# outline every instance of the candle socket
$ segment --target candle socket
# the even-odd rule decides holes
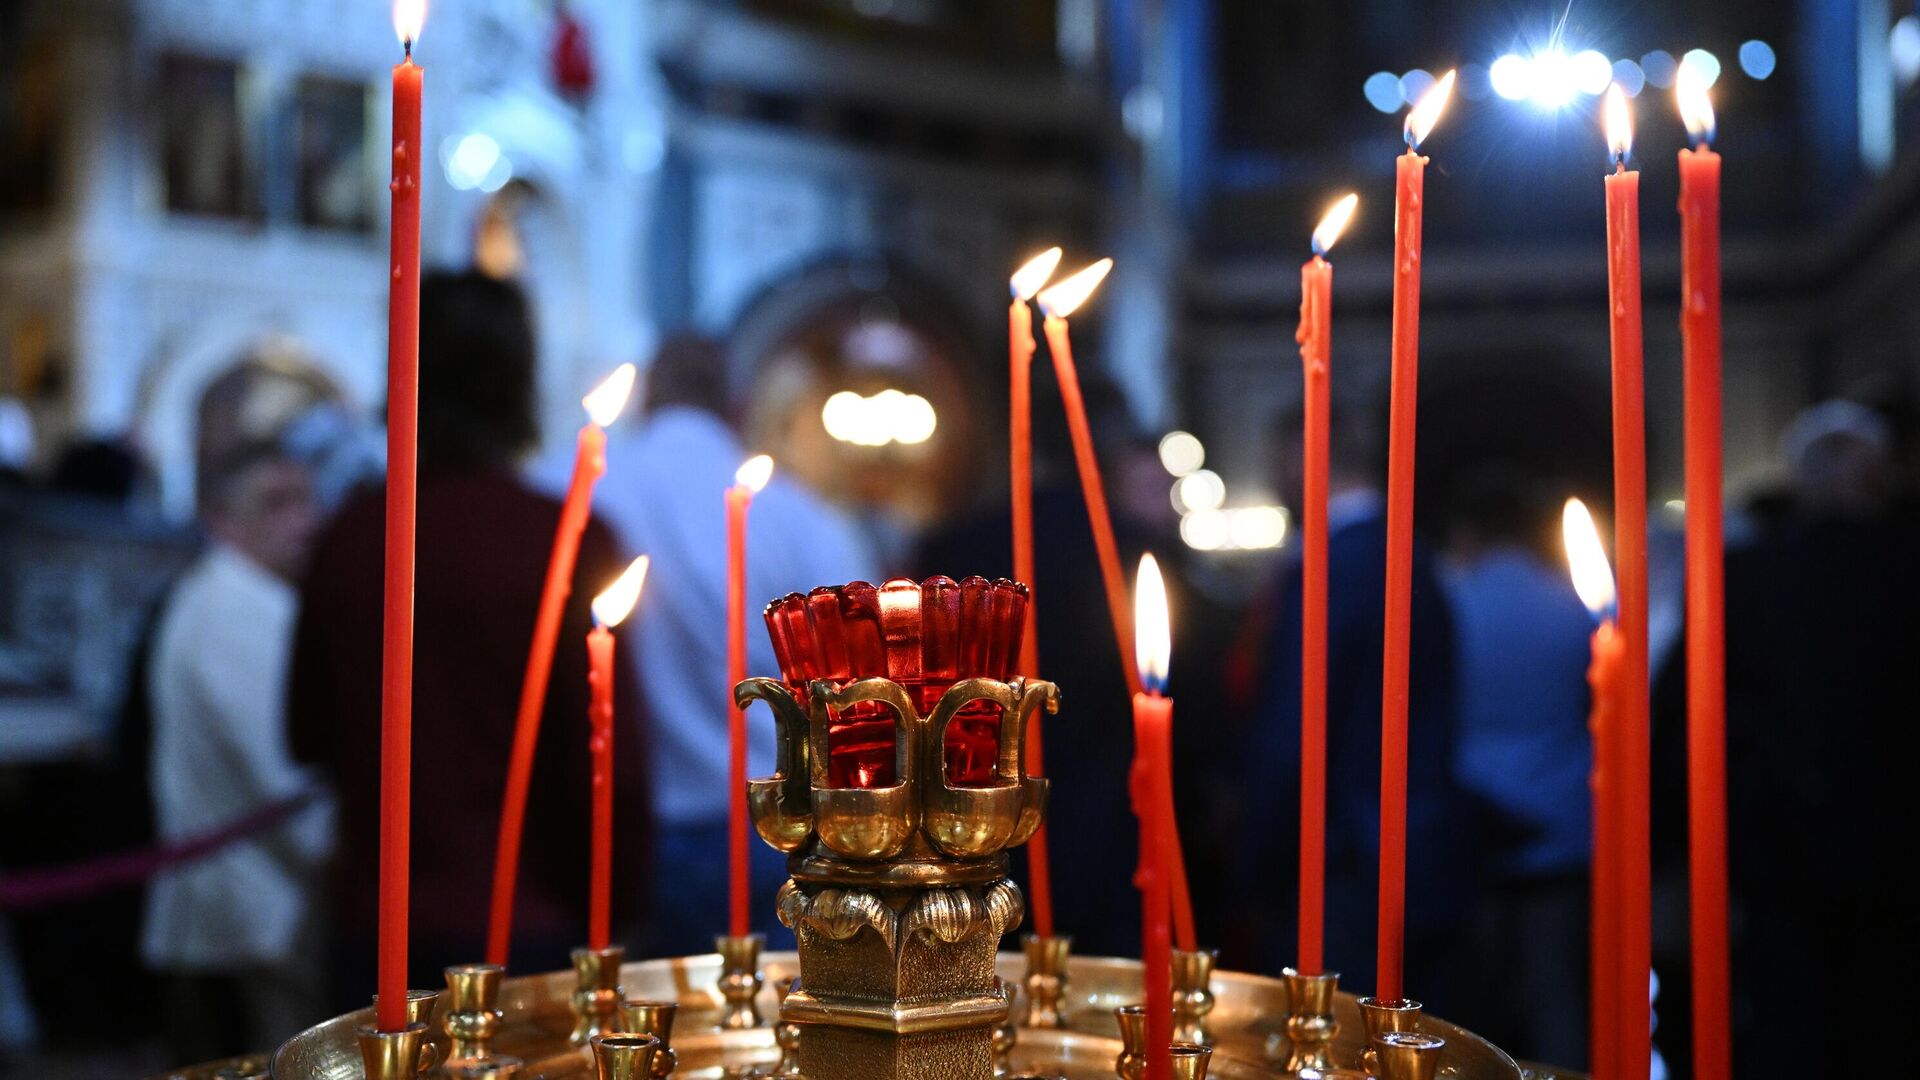
[[[1373,1073],[1382,1080],[1433,1080],[1437,1074],[1445,1044],[1444,1039],[1417,1031],[1398,1030],[1384,1032],[1371,1038],[1372,1048],[1378,1060],[1378,1067]]]
[[[1287,986],[1289,1007],[1285,1030],[1287,1072],[1297,1073],[1304,1069],[1327,1070],[1332,1068],[1330,1055],[1331,1045],[1339,1030],[1334,1005],[1338,974],[1330,972],[1313,975],[1302,974],[1290,967],[1281,974]]]
[[[440,1060],[439,1049],[432,1041],[430,1024],[441,991],[426,989],[412,989],[407,992],[407,1021],[409,1025],[428,1026],[428,1034],[422,1037],[421,1042],[418,1072],[424,1073],[433,1068]],[[379,995],[375,993],[371,999],[376,1012],[378,1007]]]
[[[381,1032],[370,1026],[361,1026],[356,1032],[363,1062],[366,1080],[408,1080],[424,1073],[431,1064],[426,1058],[432,1051],[427,1039],[428,1025],[424,1022],[413,1022],[401,1031]]]
[[[589,1042],[594,1058],[596,1080],[650,1080],[659,1042],[652,1036],[628,1033],[594,1034]]]
[[[1122,1042],[1122,1049],[1115,1063],[1115,1071],[1120,1080],[1142,1080],[1145,1072],[1145,1054],[1147,1042],[1147,1015],[1145,1005],[1129,1005],[1115,1008],[1114,1012]]]
[[[1004,1020],[995,1029],[993,1039],[994,1067],[996,1077],[1005,1077],[1011,1073],[1011,1053],[1017,1042],[1018,1028],[1017,1008],[1018,986],[1001,978],[998,986],[1008,1002]]]
[[[1072,941],[1069,935],[1049,936],[1029,934],[1022,936],[1022,949],[1027,961],[1027,969],[1024,979],[1027,1002],[1024,1026],[1039,1029],[1064,1029],[1068,1026],[1065,994],[1070,984],[1068,970]]]
[[[769,1077],[799,1080],[804,1075],[800,1072],[798,1062],[801,1037],[801,1029],[799,1024],[782,1019],[775,1023],[775,1040],[781,1056]],[[789,994],[800,985],[796,977],[776,982],[775,989],[778,1002],[783,1003]]]
[[[1171,966],[1173,989],[1174,1023],[1173,1042],[1211,1046],[1213,1042],[1207,1019],[1217,1003],[1211,988],[1211,981],[1218,954],[1216,950],[1187,951],[1176,949],[1172,952]]]
[[[521,1059],[508,1055],[492,1054],[488,1057],[477,1059],[451,1060],[444,1066],[444,1074],[455,1080],[506,1080],[517,1077],[525,1064]]]
[[[1404,998],[1385,1001],[1369,996],[1358,1000],[1366,1031],[1367,1040],[1362,1056],[1362,1066],[1369,1075],[1380,1076],[1381,1064],[1373,1042],[1380,1036],[1392,1032],[1414,1032],[1418,1030],[1420,1017],[1423,1007],[1420,1002]]]
[[[576,1046],[588,1045],[595,1036],[616,1030],[620,1006],[625,996],[619,985],[621,968],[624,962],[624,946],[610,946],[604,949],[575,948],[571,955],[577,981],[569,1002],[576,1020],[569,1041]]]
[[[654,1055],[651,1076],[662,1079],[672,1074],[678,1065],[677,1055],[671,1047],[671,1036],[678,1005],[672,1002],[636,999],[626,1001],[621,1008],[622,1030],[630,1034],[649,1035],[658,1040],[659,1045]]]
[[[1213,1050],[1210,1046],[1191,1042],[1177,1041],[1171,1047],[1171,1075],[1174,1080],[1206,1080]]]
[[[724,1030],[744,1030],[758,1027],[763,1023],[754,1000],[765,982],[759,967],[759,960],[765,939],[763,934],[743,935],[720,935],[715,938],[715,947],[722,960],[722,969],[717,985],[725,1004],[725,1010],[719,1026]]]
[[[447,966],[444,970],[449,1007],[443,1021],[443,1028],[449,1039],[449,1062],[472,1062],[492,1057],[491,1041],[504,1019],[504,1012],[496,1007],[505,969],[499,965],[479,963]]]

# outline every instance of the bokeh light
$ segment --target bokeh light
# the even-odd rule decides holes
[[[1363,86],[1363,92],[1370,105],[1382,113],[1392,113],[1398,110],[1402,103],[1400,78],[1391,72],[1379,71],[1368,77]]]
[[[1635,97],[1643,90],[1647,80],[1644,71],[1638,63],[1631,59],[1621,59],[1614,63],[1611,70],[1612,82],[1619,84],[1629,97]]]
[[[1489,69],[1489,77],[1492,89],[1499,97],[1513,101],[1525,100],[1530,94],[1532,78],[1531,65],[1526,59],[1516,54],[1508,53],[1496,59]]]
[[[1182,517],[1179,528],[1182,539],[1190,548],[1202,551],[1215,551],[1224,547],[1230,542],[1230,526],[1226,515],[1218,509],[1187,513]]]
[[[1173,496],[1176,509],[1185,512],[1217,509],[1225,502],[1225,482],[1212,470],[1200,469],[1192,472],[1177,481],[1173,489]]]
[[[1437,80],[1431,73],[1423,69],[1414,69],[1401,76],[1398,81],[1398,88],[1404,102],[1411,103],[1420,100],[1435,84]]]
[[[1680,64],[1691,67],[1700,75],[1703,85],[1710,87],[1716,82],[1722,71],[1722,64],[1716,55],[1704,49],[1694,49],[1687,52],[1680,60]]]
[[[1577,53],[1571,60],[1573,82],[1581,93],[1595,96],[1604,93],[1612,78],[1612,65],[1604,54],[1596,50],[1589,49]]]
[[[1903,87],[1911,85],[1920,78],[1920,16],[1909,14],[1897,20],[1890,33],[1889,49],[1891,61],[1897,80]]]
[[[1677,72],[1678,64],[1673,55],[1665,50],[1654,50],[1642,56],[1640,62],[1647,83],[1659,89],[1671,89]]]
[[[1774,49],[1764,41],[1755,39],[1743,43],[1738,49],[1738,60],[1744,73],[1757,80],[1765,80],[1776,70],[1777,59]]]
[[[1158,445],[1158,454],[1163,467],[1174,477],[1183,477],[1198,469],[1204,464],[1205,456],[1203,444],[1195,435],[1182,430],[1175,430],[1163,436]]]

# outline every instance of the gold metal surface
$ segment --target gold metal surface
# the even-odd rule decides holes
[[[1028,1003],[1024,1023],[1025,1027],[1057,1029],[1068,1027],[1066,1003],[1069,987],[1068,970],[1072,939],[1069,935],[1046,936],[1027,934],[1022,937],[1022,949],[1027,961],[1024,983]]]
[[[1143,1005],[1134,1004],[1116,1007],[1114,1013],[1121,1040],[1121,1049],[1114,1062],[1114,1071],[1121,1080],[1140,1080],[1144,1075],[1144,1057],[1147,1046],[1147,1011]]]
[[[1185,951],[1176,949],[1172,953],[1173,1004],[1175,1012],[1173,1038],[1175,1042],[1211,1046],[1212,1040],[1206,1019],[1216,1004],[1211,989],[1211,978],[1218,954],[1216,950]]]
[[[995,1076],[1004,1078],[1011,1070],[1011,1052],[1017,1043],[1018,1031],[1018,985],[1002,978],[999,983],[1007,1004],[1005,1015],[994,1031],[993,1041]]]
[[[492,1054],[485,1058],[450,1060],[444,1067],[445,1075],[456,1080],[507,1080],[518,1077],[524,1065],[520,1059],[502,1054]]]
[[[1439,1037],[1417,1031],[1398,1030],[1384,1032],[1372,1038],[1372,1046],[1379,1062],[1381,1080],[1434,1080],[1440,1065],[1446,1042]]]
[[[1210,1063],[1213,1052],[1211,1045],[1180,1041],[1170,1046],[1172,1080],[1206,1080],[1209,1074]]]
[[[447,987],[447,1009],[443,1023],[449,1042],[448,1061],[479,1061],[491,1056],[490,1043],[504,1018],[497,1002],[505,969],[500,965],[477,963],[448,966],[444,971]]]
[[[653,1074],[653,1065],[660,1043],[654,1036],[630,1033],[602,1033],[592,1037],[589,1044],[594,1058],[596,1080],[649,1080]]]
[[[663,1078],[673,1073],[677,1064],[677,1057],[671,1047],[672,1030],[678,1007],[677,1003],[645,999],[629,999],[621,1006],[622,1029],[629,1033],[653,1036],[659,1043],[653,1062],[652,1077]]]
[[[760,1027],[764,1023],[756,1002],[765,980],[759,964],[765,940],[762,934],[720,935],[715,938],[716,949],[722,960],[722,967],[715,984],[728,1006],[719,1026],[728,1030],[746,1030]]]
[[[1422,1003],[1409,999],[1395,999],[1383,1001],[1373,997],[1363,997],[1357,1002],[1363,1018],[1365,1033],[1361,1062],[1362,1068],[1370,1075],[1379,1075],[1381,1067],[1374,1042],[1379,1035],[1389,1032],[1421,1030]]]
[[[1331,1068],[1330,1045],[1340,1029],[1334,1014],[1334,1002],[1339,974],[1330,972],[1307,976],[1287,967],[1281,977],[1287,986],[1288,1006],[1284,1037],[1276,1036],[1277,1045],[1286,1053],[1273,1055],[1286,1062],[1288,1072],[1297,1073],[1305,1069],[1325,1071]]]
[[[427,1063],[424,1056],[430,1049],[426,1041],[428,1026],[424,1023],[411,1023],[402,1031],[382,1032],[369,1025],[360,1027],[356,1034],[362,1060],[365,1080],[407,1080],[426,1071]]]
[[[576,983],[570,1000],[574,1017],[570,1040],[574,1046],[586,1046],[594,1036],[614,1030],[617,1026],[619,1008],[626,995],[620,986],[620,975],[625,953],[624,947],[615,945],[602,949],[577,948],[571,953]]]

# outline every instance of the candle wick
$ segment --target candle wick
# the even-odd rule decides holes
[[[409,36],[403,39],[404,58],[410,61],[413,42],[412,38]]]

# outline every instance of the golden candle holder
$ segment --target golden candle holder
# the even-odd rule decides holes
[[[448,1009],[442,1024],[449,1041],[448,1061],[467,1062],[485,1060],[491,1056],[490,1044],[504,1017],[497,1004],[505,968],[492,964],[463,964],[448,966],[444,971],[447,987]]]
[[[1423,1007],[1420,1002],[1404,998],[1383,1001],[1373,997],[1364,997],[1357,1001],[1364,1022],[1366,1040],[1360,1064],[1369,1075],[1379,1076],[1382,1068],[1375,1041],[1382,1035],[1391,1032],[1410,1032],[1419,1030]]]
[[[1030,1028],[1064,1028],[1068,1027],[1067,996],[1069,985],[1067,973],[1073,939],[1069,935],[1046,936],[1027,934],[1022,937],[1022,948],[1027,960],[1027,971],[1024,982],[1028,1002],[1025,1023]]]
[[[1176,950],[1172,952],[1173,1005],[1175,1012],[1173,1038],[1175,1042],[1211,1046],[1213,1041],[1207,1019],[1216,1004],[1211,988],[1211,981],[1218,954],[1216,950]]]
[[[799,1070],[798,1055],[801,1034],[799,1025],[782,1020],[775,1023],[775,1040],[781,1053],[769,1077],[797,1079],[803,1076]],[[798,983],[798,979],[782,979],[775,983],[777,1002],[783,1004],[787,996]]]
[[[1190,1042],[1177,1042],[1170,1047],[1171,1063],[1171,1074],[1174,1080],[1207,1080],[1213,1051],[1211,1046]]]
[[[1438,1037],[1418,1031],[1395,1030],[1384,1032],[1373,1037],[1372,1047],[1379,1064],[1377,1075],[1383,1080],[1434,1080],[1439,1068],[1446,1041]]]
[[[760,934],[743,935],[720,935],[715,938],[716,951],[722,958],[722,967],[717,986],[728,1007],[720,1026],[728,1030],[742,1030],[762,1026],[763,1020],[754,1001],[765,982],[759,964],[765,938]]]
[[[569,1037],[574,1046],[587,1046],[595,1036],[616,1030],[620,1005],[626,996],[620,985],[620,971],[625,955],[624,947],[615,945],[601,949],[577,948],[571,953],[575,977],[575,985],[571,999],[575,1021]]]
[[[593,1056],[597,1080],[648,1080],[652,1076],[653,1065],[659,1046],[658,1040],[651,1036],[628,1033],[594,1034],[589,1043]]]
[[[659,1043],[653,1059],[652,1076],[658,1080],[673,1074],[678,1062],[677,1056],[671,1047],[671,1036],[678,1005],[673,1002],[642,999],[630,999],[623,1004],[621,1011],[622,1028],[625,1033],[653,1036]]]
[[[416,1021],[400,1031],[383,1032],[370,1025],[360,1026],[357,1035],[366,1080],[409,1080],[426,1072],[431,1063],[427,1058],[432,1049],[427,1041],[428,1024]]]
[[[994,1058],[994,1076],[1005,1077],[1011,1073],[1011,1055],[1018,1038],[1018,985],[1001,978],[999,984],[1007,1002],[1006,1014],[1001,1023],[995,1027],[993,1042]]]
[[[1144,1005],[1133,1004],[1115,1008],[1114,1013],[1121,1039],[1121,1049],[1115,1060],[1114,1071],[1121,1080],[1141,1080],[1145,1073],[1145,1055],[1147,1048],[1147,1011]]]
[[[1277,1033],[1269,1040],[1270,1057],[1284,1061],[1288,1072],[1296,1074],[1309,1069],[1324,1072],[1332,1068],[1331,1046],[1340,1029],[1334,1011],[1338,974],[1331,972],[1308,976],[1288,967],[1282,971],[1288,994],[1288,1005],[1284,1036]]]

